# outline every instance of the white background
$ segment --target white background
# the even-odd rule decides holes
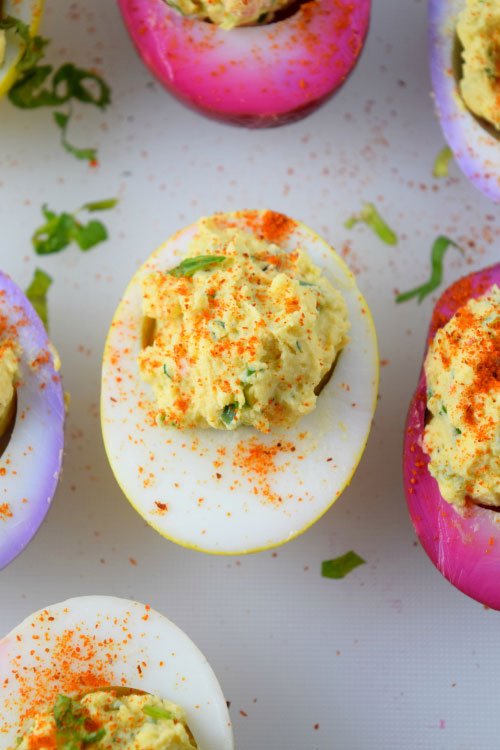
[[[355,72],[335,98],[307,120],[281,129],[252,132],[211,122],[179,105],[154,82],[135,54],[112,0],[48,1],[41,32],[53,40],[47,58],[56,64],[68,61],[100,70],[113,87],[113,105],[104,113],[80,104],[69,138],[79,146],[99,146],[100,167],[92,169],[63,152],[50,110],[22,111],[0,101],[0,265],[24,288],[38,264],[55,278],[49,294],[51,336],[62,357],[65,388],[71,395],[63,478],[45,524],[25,552],[0,575],[0,635],[5,634],[27,614],[47,604],[80,594],[99,593],[135,598],[155,607],[184,629],[207,655],[229,700],[238,750],[345,750],[371,748],[453,748],[483,750],[498,748],[499,616],[456,591],[440,576],[417,543],[406,509],[401,476],[401,448],[405,415],[421,362],[425,332],[435,298],[395,306],[395,294],[428,279],[431,242],[441,232],[460,242],[467,255],[450,248],[445,260],[445,283],[495,260],[500,224],[497,210],[470,185],[452,163],[449,178],[437,180],[431,177],[434,158],[444,145],[433,109],[428,71],[425,3],[421,0],[377,0],[366,48]],[[288,213],[314,228],[345,255],[374,314],[382,359],[380,400],[368,446],[351,485],[327,515],[302,536],[277,550],[244,557],[216,558],[176,547],[147,526],[123,497],[108,466],[101,439],[98,411],[101,357],[108,323],[128,280],[145,257],[174,231],[204,214],[246,207],[267,207]],[[119,207],[102,216],[110,232],[110,241],[83,254],[75,247],[48,258],[35,257],[29,236],[41,222],[40,204],[71,211],[84,202],[119,195]],[[384,245],[363,225],[348,232],[342,223],[367,200],[375,202],[400,239],[397,248]],[[340,582],[320,577],[321,561],[353,549],[368,562]]]

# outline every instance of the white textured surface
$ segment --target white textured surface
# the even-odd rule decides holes
[[[134,54],[112,1],[89,0],[67,4],[49,0],[42,32],[53,39],[49,59],[97,66],[113,85],[113,106],[104,114],[80,106],[70,136],[77,145],[99,145],[101,166],[93,170],[69,157],[59,146],[57,131],[47,110],[22,112],[0,101],[0,264],[24,288],[37,264],[55,277],[49,300],[52,337],[61,355],[66,388],[71,394],[63,479],[48,518],[30,547],[0,575],[0,634],[5,634],[26,615],[48,603],[90,592],[139,598],[165,614],[189,634],[209,659],[230,702],[238,749],[285,748],[315,750],[381,748],[489,750],[498,746],[499,615],[462,596],[438,574],[416,543],[404,500],[400,466],[403,423],[411,392],[415,388],[432,299],[395,306],[394,294],[428,279],[430,245],[439,232],[462,242],[467,258],[450,249],[445,261],[445,282],[498,259],[499,212],[451,166],[449,179],[432,179],[433,160],[444,144],[432,107],[427,61],[425,3],[421,1],[377,0],[367,45],[357,70],[338,95],[312,117],[287,128],[254,133],[209,122],[179,106],[155,84]],[[107,327],[122,290],[143,259],[178,228],[215,210],[260,206],[286,211],[323,234],[348,260],[375,316],[382,360],[381,397],[368,447],[352,483],[337,504],[307,533],[279,550],[242,558],[213,558],[167,543],[143,522],[121,494],[104,457],[98,415],[100,360]],[[121,195],[120,207],[102,216],[110,231],[111,241],[83,255],[74,247],[50,258],[35,258],[29,235],[41,222],[40,205],[46,200],[55,210],[73,209],[87,200]],[[345,230],[342,222],[366,200],[374,200],[401,238],[398,247],[385,246],[364,227]],[[320,562],[353,548],[368,561],[340,582],[320,577]]]

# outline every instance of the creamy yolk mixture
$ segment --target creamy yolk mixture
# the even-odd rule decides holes
[[[495,285],[487,294],[476,300],[471,300],[456,312],[452,319],[438,331],[430,347],[424,364],[427,383],[427,407],[433,416],[424,432],[424,449],[430,456],[429,471],[438,482],[441,494],[445,500],[462,506],[468,497],[478,503],[500,507],[500,291]]]
[[[193,16],[202,19],[207,19],[223,28],[228,29],[243,25],[253,25],[261,23],[267,23],[271,21],[275,12],[290,4],[291,0],[166,0],[167,4],[175,8],[184,15]]]
[[[89,750],[195,750],[197,746],[187,726],[183,709],[171,702],[149,695],[137,695],[119,696],[112,690],[90,692],[80,700],[60,695],[53,706],[45,713],[40,714],[33,720],[31,725],[19,739],[16,750],[75,750],[80,747]]]
[[[316,389],[347,342],[348,314],[344,300],[303,250],[298,247],[290,253],[249,233],[217,223],[216,218],[199,221],[199,231],[192,241],[186,258],[174,269],[153,272],[143,279],[143,313],[155,322],[154,340],[138,355],[141,378],[152,386],[158,409],[157,419],[161,424],[179,427],[210,427],[232,430],[240,425],[252,425],[265,433],[273,426],[289,426],[314,409],[316,402]]]
[[[491,123],[496,129],[500,129],[500,3],[496,0],[467,0],[467,5],[459,15],[457,26],[457,34],[463,47],[463,77],[460,83],[460,91],[463,99],[469,109],[475,114]]]

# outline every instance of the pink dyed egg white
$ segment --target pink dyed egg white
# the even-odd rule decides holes
[[[38,712],[51,707],[59,694],[78,698],[90,690],[109,687],[128,688],[145,692],[175,703],[185,710],[189,727],[201,750],[234,750],[233,734],[226,702],[219,684],[207,660],[185,633],[166,618],[148,606],[132,601],[106,596],[85,596],[49,606],[31,615],[0,641],[0,743],[3,750],[14,749],[23,724]]]
[[[410,405],[406,425],[404,449],[404,477],[406,496],[411,519],[421,543],[433,563],[444,576],[463,593],[492,608],[500,610],[500,513],[471,503],[462,510],[447,502],[441,496],[437,482],[428,471],[429,456],[422,450],[422,439],[425,426],[426,396],[427,391],[425,374],[423,367],[417,388]],[[495,265],[461,279],[446,290],[437,303],[428,333],[427,344],[431,341],[437,330],[447,322],[469,299],[483,296],[493,284],[500,285],[500,265]]]
[[[459,12],[465,7],[465,0],[429,0],[428,11],[429,17],[430,66],[436,109],[445,138],[453,152],[455,159],[466,176],[479,190],[492,200],[496,202],[500,201],[500,142],[485,122],[476,117],[467,109],[460,96],[458,85],[457,71],[460,67],[460,51],[455,29]]]
[[[191,107],[210,117],[249,127],[264,127],[280,125],[300,119],[318,107],[340,87],[356,63],[363,46],[369,25],[371,0],[315,0],[303,4],[287,18],[266,25],[242,27],[226,30],[205,21],[183,16],[163,0],[117,0],[132,40],[148,68],[172,94]]]
[[[24,549],[38,529],[48,510],[58,482],[61,470],[64,437],[63,432],[65,410],[63,390],[53,351],[50,347],[46,332],[41,320],[24,294],[6,274],[0,272],[0,316],[9,335],[17,342],[20,354],[18,383],[16,388],[17,408],[14,425],[9,441],[0,457],[0,569],[4,567]]]

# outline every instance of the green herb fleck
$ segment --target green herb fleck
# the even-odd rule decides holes
[[[311,287],[316,286],[316,284],[311,282],[307,282],[302,280],[299,280],[299,285]]]
[[[221,420],[227,425],[231,424],[236,414],[238,407],[238,403],[232,403],[225,406],[222,411],[221,416]]]
[[[418,297],[418,302],[421,303],[424,298],[433,291],[441,284],[443,273],[443,259],[448,247],[453,246],[463,254],[463,250],[452,240],[444,236],[439,236],[434,243],[431,252],[431,276],[428,282],[407,292],[400,294],[396,297],[396,303],[404,302],[416,296]]]
[[[205,256],[197,256],[190,258],[186,258],[177,266],[167,272],[170,275],[177,277],[191,277],[198,271],[220,263],[227,259],[226,256],[217,255],[219,256],[203,255]]]
[[[447,146],[440,151],[435,160],[433,171],[433,177],[447,177],[450,159],[453,157],[453,153],[450,147]]]
[[[165,364],[163,364],[163,371],[166,376],[170,379],[172,379],[171,375],[169,373]]]
[[[345,227],[350,229],[360,222],[366,223],[384,243],[391,245],[396,245],[398,241],[397,236],[380,215],[373,203],[365,203],[360,214],[350,217],[345,223]]]
[[[145,714],[150,717],[154,719],[174,719],[174,714],[166,709],[160,706],[150,705],[152,706],[144,706],[142,709]]]
[[[98,742],[104,737],[106,733],[105,729],[100,729],[91,733],[87,733],[85,729],[85,722],[88,717],[88,714],[80,702],[63,695],[58,695],[56,702],[53,708],[53,714],[56,725],[56,746],[62,750],[80,750]]]
[[[74,217],[83,210],[91,211],[100,210],[107,210],[117,204],[115,198],[98,202],[86,204],[71,214],[64,212],[58,215],[52,211],[44,204],[41,209],[47,222],[35,231],[32,237],[32,242],[36,253],[40,255],[52,254],[61,251],[73,241],[77,243],[82,251],[88,250],[108,238],[107,230],[101,222],[93,220],[84,225]]]
[[[355,568],[365,563],[365,561],[353,551],[350,551],[340,557],[322,562],[321,574],[323,577],[339,579],[344,577]]]
[[[72,113],[65,114],[60,112],[54,112],[54,119],[56,123],[61,130],[61,143],[66,151],[79,159],[91,162],[97,162],[97,149],[93,148],[78,148],[69,143],[66,136],[67,128]]]
[[[441,405],[440,414],[443,415],[447,414],[447,408],[443,403],[442,407]]]
[[[32,304],[47,330],[48,330],[47,292],[52,282],[52,278],[42,270],[36,269],[34,273],[32,281],[26,290],[26,296]]]
[[[462,430],[460,428],[456,427],[455,428],[455,433],[460,435],[461,433],[462,435]]]
[[[302,352],[302,348],[300,342],[298,341],[296,341],[296,345],[299,352]]]

